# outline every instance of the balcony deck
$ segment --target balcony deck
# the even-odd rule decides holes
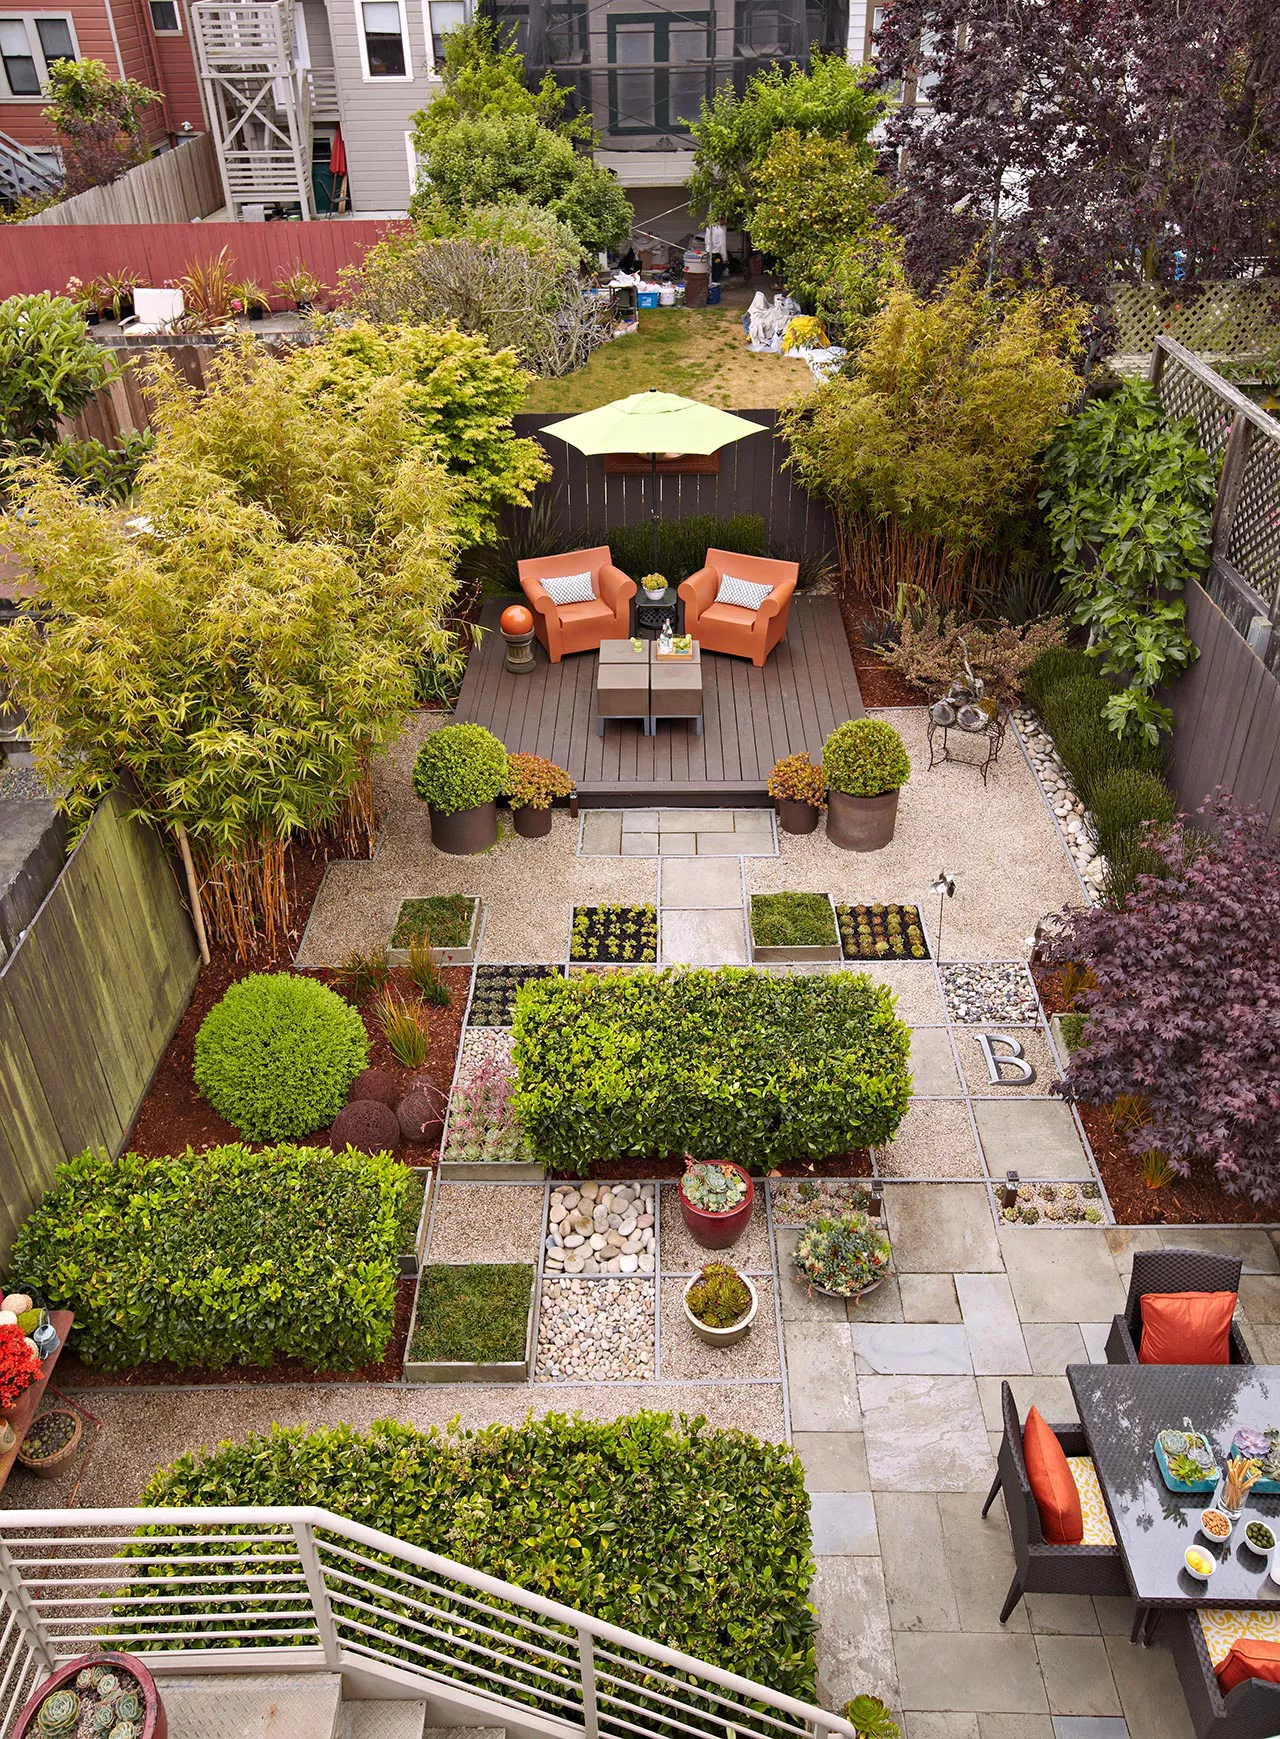
[[[657,802],[718,805],[767,804],[766,779],[776,759],[806,749],[816,760],[833,726],[864,712],[838,606],[830,596],[793,601],[786,639],[760,670],[743,659],[703,653],[703,733],[696,735],[692,720],[660,721],[655,737],[645,737],[637,721],[607,721],[604,737],[598,734],[594,704],[597,655],[584,652],[552,665],[538,646],[534,674],[519,677],[504,670],[505,647],[496,625],[505,600],[490,601],[481,617],[488,632],[470,660],[457,705],[456,718],[486,725],[513,751],[548,756],[574,775],[583,807],[643,806]]]

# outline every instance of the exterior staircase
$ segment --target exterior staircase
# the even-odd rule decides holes
[[[24,197],[33,197],[56,192],[61,185],[61,178],[50,169],[46,160],[36,155],[19,142],[0,131],[0,199],[12,205]]]
[[[505,1739],[505,1729],[486,1727],[427,1728],[427,1703],[419,1701],[343,1700],[341,1674],[226,1675],[166,1677],[161,1686],[170,1739]]]

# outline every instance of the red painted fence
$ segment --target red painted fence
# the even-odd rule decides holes
[[[300,267],[310,270],[327,288],[336,288],[340,269],[361,260],[369,248],[391,231],[406,227],[404,219],[307,222],[97,225],[51,227],[10,225],[0,228],[0,298],[41,291],[62,292],[71,276],[86,280],[126,271],[137,272],[145,286],[158,287],[180,276],[194,263],[204,264],[227,246],[233,263],[233,278],[259,283],[265,290]]]

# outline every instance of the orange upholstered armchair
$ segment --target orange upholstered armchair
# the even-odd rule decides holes
[[[635,582],[613,565],[608,545],[551,557],[521,560],[518,564],[520,583],[534,615],[535,634],[552,662],[559,662],[565,654],[596,650],[604,640],[628,638],[630,630],[630,601],[638,589]],[[586,601],[556,604],[543,582],[583,574],[590,574],[592,597]]]
[[[706,565],[680,584],[678,594],[685,604],[684,629],[707,651],[749,658],[758,668],[764,665],[769,654],[785,637],[791,599],[798,579],[798,563],[741,555],[718,549],[707,550]],[[715,601],[724,576],[771,588],[757,610]]]

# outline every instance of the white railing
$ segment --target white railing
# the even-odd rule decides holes
[[[101,1646],[142,1652],[153,1672],[351,1670],[387,1680],[389,1690],[429,1697],[434,1691],[481,1720],[522,1731],[597,1739],[820,1739],[827,1734],[855,1739],[852,1725],[835,1715],[320,1508],[234,1508],[0,1511],[0,1735],[38,1682],[59,1663]]]

